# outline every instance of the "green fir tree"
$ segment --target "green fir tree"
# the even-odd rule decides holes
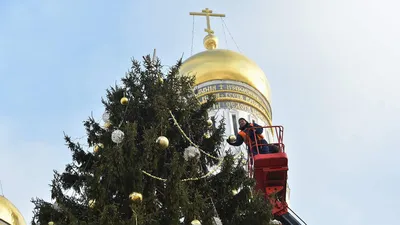
[[[52,221],[55,225],[180,225],[189,225],[196,219],[203,225],[221,224],[216,219],[227,225],[267,225],[271,219],[270,206],[261,194],[253,192],[255,181],[247,176],[242,158],[229,152],[221,154],[221,145],[223,144],[224,122],[222,118],[218,127],[210,126],[208,111],[216,101],[212,95],[206,103],[200,104],[193,91],[194,76],[181,76],[178,71],[182,60],[165,72],[159,60],[152,61],[150,56],[145,56],[142,63],[133,59],[131,69],[122,80],[123,85],[110,88],[107,92],[107,98],[102,100],[107,113],[103,116],[110,126],[105,126],[91,117],[83,123],[88,135],[87,144],[97,151],[86,151],[83,144],[73,141],[69,136],[65,136],[65,140],[72,153],[72,161],[62,173],[55,171],[51,186],[51,197],[56,204],[50,203],[38,198],[32,200],[34,207],[32,225],[47,224]],[[160,136],[167,137],[169,144],[165,149],[159,140]],[[125,104],[121,102],[122,97],[127,97]],[[69,190],[73,190],[74,194],[65,194]],[[239,190],[238,194],[233,194],[233,190]]]

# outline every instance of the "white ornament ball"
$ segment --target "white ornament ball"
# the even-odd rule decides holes
[[[110,115],[107,111],[105,112],[104,112],[102,116],[102,120],[107,123],[108,121],[109,123]]]
[[[236,142],[236,136],[232,135],[230,135],[228,139],[231,143]]]
[[[116,130],[112,132],[111,137],[111,138],[113,142],[118,144],[122,142],[124,138],[124,133],[120,130]]]
[[[270,223],[270,225],[282,225],[282,223],[277,220],[272,220]]]
[[[157,138],[156,142],[162,149],[166,149],[169,145],[169,141],[167,137],[163,136],[161,136]]]
[[[194,158],[198,160],[200,157],[200,153],[199,149],[193,146],[188,146],[190,147],[185,148],[184,155],[184,159],[187,161],[192,158]]]

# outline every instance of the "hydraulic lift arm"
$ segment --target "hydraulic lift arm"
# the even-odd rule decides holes
[[[292,215],[292,213],[288,212],[280,216],[278,219],[283,225],[306,225],[308,224],[304,221],[295,213],[288,207],[289,210],[292,211],[295,216]]]

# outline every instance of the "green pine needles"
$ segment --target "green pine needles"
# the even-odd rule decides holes
[[[262,195],[253,192],[254,180],[247,177],[241,158],[228,152],[221,155],[224,130],[224,122],[222,118],[217,127],[209,126],[208,112],[216,101],[212,95],[206,103],[200,104],[193,91],[194,77],[179,75],[180,60],[165,73],[159,59],[153,62],[150,56],[145,56],[142,63],[133,59],[131,69],[122,80],[123,85],[111,87],[107,92],[106,99],[102,100],[106,113],[103,117],[107,124],[97,122],[92,116],[83,123],[87,133],[87,144],[95,151],[85,151],[83,145],[73,141],[69,136],[65,136],[65,141],[72,154],[72,162],[68,164],[62,173],[55,171],[51,186],[51,196],[55,204],[36,198],[31,201],[35,204],[32,225],[47,224],[51,222],[57,225],[189,225],[196,219],[203,225],[223,224],[228,225],[268,225],[271,217],[269,205]],[[155,141],[162,135],[168,139],[168,148]],[[129,197],[134,191],[139,198],[134,199]],[[128,102],[120,103],[123,97],[127,98]]]

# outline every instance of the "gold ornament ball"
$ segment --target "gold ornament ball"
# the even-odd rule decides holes
[[[164,81],[162,77],[159,77],[159,81],[162,85]]]
[[[196,219],[192,221],[191,224],[192,225],[201,225],[201,222],[198,220]]]
[[[107,129],[111,127],[111,123],[110,122],[106,122],[104,125],[105,128]]]
[[[232,143],[236,141],[236,136],[232,135],[230,135],[228,139],[231,143]]]
[[[165,137],[165,136],[161,136],[157,138],[156,142],[162,149],[166,149],[169,145],[169,141],[168,138]]]
[[[135,201],[142,201],[143,198],[141,193],[134,192],[129,195],[130,200]]]
[[[236,190],[232,190],[232,194],[235,195],[239,194],[238,193],[238,191]]]
[[[97,144],[96,146],[95,144],[94,151],[96,153],[97,153],[101,147],[102,148],[103,148],[103,144]]]
[[[48,222],[48,225],[54,225],[54,223],[55,222],[52,221]]]
[[[95,200],[89,200],[89,207],[92,208],[95,206]]]
[[[210,128],[211,127],[213,123],[211,119],[209,119],[207,120],[207,124]]]
[[[126,97],[122,97],[120,101],[121,104],[123,105],[127,105],[128,103],[128,98]]]
[[[204,138],[209,139],[210,138],[210,134],[206,133],[204,134]]]

